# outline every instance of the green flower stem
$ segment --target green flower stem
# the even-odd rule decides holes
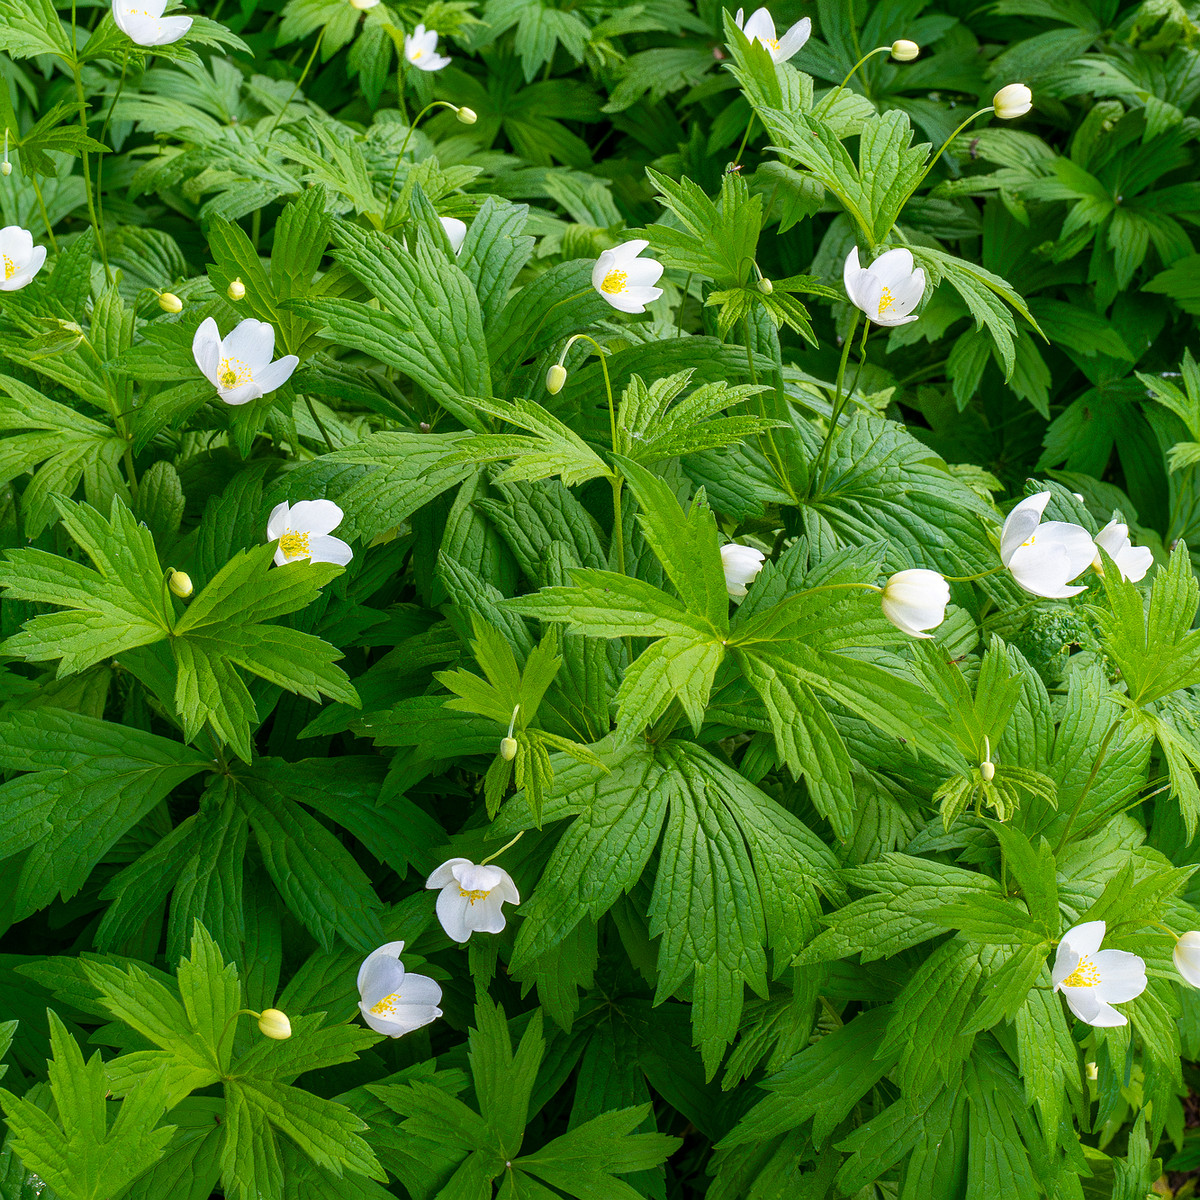
[[[453,104],[448,101],[434,100],[427,105],[412,119],[398,154],[388,186],[388,203],[391,204],[391,198],[399,166],[402,161],[412,135],[415,130],[417,124],[425,114],[435,107],[446,107],[457,111],[459,106]]]
[[[774,469],[780,485],[792,494],[791,482],[784,466],[783,460],[774,437],[773,429],[766,429],[765,434],[770,450],[770,457],[774,457]],[[754,360],[754,356],[750,341],[750,332],[749,317],[745,316],[742,321],[748,371],[752,385],[757,385],[758,380]],[[755,400],[760,415],[768,420],[762,393],[756,393]]]
[[[34,189],[39,208],[52,249],[57,256],[58,246],[51,224],[48,212],[37,176],[35,172],[31,172],[29,177]]]
[[[556,308],[585,296],[594,289],[589,287],[571,295],[553,304],[544,312],[529,341],[530,350],[523,358],[533,354],[532,347],[536,342],[537,337],[550,315]],[[565,348],[559,362],[565,355]]]
[[[480,866],[485,865],[491,862],[513,846],[523,837],[525,830],[520,830],[517,835],[498,850],[491,855],[481,861]],[[511,737],[511,725],[509,734]]]
[[[1007,569],[1003,564],[998,566],[975,574],[962,577],[958,577],[942,576],[947,582],[972,582],[987,577],[1001,573]]]
[[[325,442],[328,449],[331,453],[336,449],[327,430],[318,415],[309,396],[305,395],[303,398],[309,413],[321,434]]]
[[[302,86],[321,46],[326,27],[322,27],[300,77],[297,81],[287,100],[281,108],[266,137],[269,142],[284,116],[288,107],[295,98]]]
[[[1082,809],[1083,803],[1098,775],[1110,745],[1120,725],[1120,716],[1112,722],[1101,743],[1088,778],[1074,806],[1061,836],[1053,852],[1056,858],[1066,844],[1074,823]]]
[[[844,379],[850,351],[862,313],[855,307],[852,323],[845,340],[835,384],[835,397],[828,430],[819,455],[817,469],[814,475],[816,486],[810,485],[809,497],[817,495],[823,490],[828,468],[828,463],[833,441],[837,434],[838,424],[847,396],[844,392]],[[861,355],[865,360],[865,344],[871,325],[867,322],[862,341]],[[860,373],[862,363],[860,359]]]
[[[977,111],[961,123],[945,141],[930,161],[920,177],[909,191],[910,197],[918,189],[952,141],[976,118],[985,113],[994,111],[994,106],[988,106]]]
[[[107,281],[112,282],[111,270],[108,263],[105,242],[97,214],[91,176],[89,151],[85,148],[81,152],[81,161],[85,187],[85,194],[90,221],[99,247]],[[78,56],[76,10],[73,2],[71,23],[72,33],[72,48],[73,58],[70,65],[73,73],[79,120],[84,136],[88,137],[88,109],[83,87],[81,65]]]
[[[220,1067],[221,1047],[231,1027],[238,1017],[242,1015],[251,1015],[257,1019],[261,1017],[261,1013],[257,1011],[249,1009],[239,1009],[227,1019],[215,1047],[218,1061],[218,1070]]]
[[[846,88],[849,81],[862,65],[875,55],[888,52],[892,49],[891,45],[874,48],[858,60],[844,78],[837,88],[831,90],[822,102],[821,106],[814,114],[814,118],[820,117],[832,102],[833,98]]]
[[[734,161],[734,165],[740,164],[742,156],[744,152],[751,132],[758,114],[752,110],[750,118]]]

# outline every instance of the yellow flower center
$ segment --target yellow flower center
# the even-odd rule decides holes
[[[7,280],[13,276],[16,272],[16,268],[11,258],[7,255],[2,255],[0,258],[2,258],[4,270],[4,279]]]
[[[412,52],[411,59],[414,62],[422,58],[425,53],[423,49],[416,49]]]
[[[627,274],[619,270],[612,270],[606,275],[601,283],[600,290],[607,294],[614,295],[619,294],[626,289]]]
[[[220,362],[217,375],[220,386],[227,389],[231,389],[253,381],[252,372],[248,365],[238,358],[222,358]]]
[[[882,315],[888,311],[894,311],[895,307],[894,298],[893,294],[889,288],[884,287],[881,292],[877,315]]]
[[[1022,548],[1033,546],[1036,541],[1036,533],[1034,533],[1025,541],[1021,544]]]
[[[1062,981],[1061,987],[1094,987],[1101,983],[1100,972],[1091,958],[1084,956],[1074,972]]]
[[[279,546],[289,558],[307,555],[309,551],[309,533],[289,530],[279,538]]]
[[[761,38],[760,40],[765,47],[772,51],[777,52],[779,49],[779,41],[773,38]]]
[[[468,899],[469,904],[473,906],[476,901],[480,901],[486,898],[490,895],[490,890],[469,890],[463,889],[459,884],[460,897]]]
[[[385,997],[371,1007],[370,1011],[373,1015],[386,1017],[394,1013],[396,1007],[401,1000],[401,994],[398,992],[394,992]]]

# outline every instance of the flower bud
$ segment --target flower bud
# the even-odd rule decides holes
[[[940,625],[945,618],[945,609],[950,599],[949,585],[938,572],[922,568],[901,571],[892,575],[882,589],[881,604],[884,615],[892,624],[905,633],[918,638],[928,638],[933,636],[926,631]]]
[[[266,1037],[276,1040],[286,1040],[292,1036],[292,1030],[288,1016],[280,1010],[272,1008],[267,1008],[261,1013],[258,1020],[259,1029]]]
[[[998,118],[1011,119],[1022,116],[1029,112],[1032,106],[1032,92],[1026,85],[1014,83],[1005,86],[993,96],[993,107]]]
[[[985,782],[990,782],[994,779],[995,773],[995,766],[990,760],[986,760],[980,764],[980,775]]]
[[[242,300],[246,293],[246,289],[240,277],[236,277],[229,285],[227,289],[227,295],[229,299],[236,302]]]
[[[765,295],[771,295],[773,292],[773,285],[770,279],[764,277],[760,277],[757,283],[757,287],[760,292]]]
[[[458,120],[462,123],[469,125],[475,124],[477,120],[477,114],[469,107],[463,106],[458,108],[456,114]]]
[[[11,162],[6,160],[0,164],[0,174],[6,177],[10,175],[12,170],[12,166]]]
[[[183,303],[179,297],[171,293],[160,293],[158,299],[159,306],[164,311],[170,313],[178,313],[182,311]]]
[[[567,379],[567,372],[561,363],[556,363],[547,370],[546,381],[546,388],[550,394],[555,395],[561,391]]]
[[[374,7],[379,3],[379,0],[350,0],[351,6],[357,10],[364,11]]]
[[[511,736],[507,736],[501,739],[500,746],[500,755],[504,760],[509,761],[514,759],[518,750],[518,743],[516,739]]]
[[[910,40],[900,39],[894,42],[891,49],[891,55],[896,61],[907,62],[916,59],[921,51],[918,44]]]
[[[173,594],[182,599],[187,599],[193,595],[194,589],[190,576],[185,572],[173,570],[168,579],[168,587]]]
[[[1179,973],[1187,983],[1194,987],[1200,987],[1200,931],[1189,931],[1180,936],[1176,944],[1173,954],[1174,963]]]

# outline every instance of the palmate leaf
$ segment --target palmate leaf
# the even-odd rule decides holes
[[[48,1011],[53,1056],[48,1065],[49,1089],[58,1113],[54,1119],[34,1101],[0,1089],[0,1097],[12,1135],[12,1146],[27,1168],[41,1176],[63,1200],[105,1200],[160,1158],[175,1129],[171,1126],[157,1127],[167,1101],[166,1080],[150,1077],[121,1103],[115,1120],[109,1126],[105,1066],[98,1051],[85,1063],[80,1047],[55,1012]]]

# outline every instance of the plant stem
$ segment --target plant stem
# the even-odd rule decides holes
[[[1097,777],[1112,740],[1120,726],[1120,716],[1113,721],[1100,745],[1090,773],[1072,811],[1062,834],[1053,852],[1056,857],[1064,848],[1074,823],[1082,809],[1083,803]]]
[[[812,497],[820,493],[824,485],[830,451],[838,427],[837,423],[843,406],[843,390],[845,373],[851,346],[856,333],[861,314],[856,307],[851,327],[846,337],[835,383],[835,397],[828,430],[818,460],[817,469],[814,473],[813,480],[815,487],[810,483],[809,496]]]
[[[107,282],[113,282],[108,262],[103,234],[98,219],[92,187],[89,152],[84,148],[80,154],[85,185],[85,193],[89,217],[99,248]],[[72,64],[80,125],[85,136],[88,136],[88,127],[87,104],[83,89],[80,64],[77,57]],[[72,30],[74,35],[75,25],[73,8]]]
[[[746,128],[743,138],[734,161],[734,165],[739,164],[746,147],[748,139],[752,130],[757,116],[756,112],[752,110],[751,116]]]
[[[58,246],[51,224],[48,212],[36,173],[31,173],[29,177],[32,183],[51,247],[57,256]]]
[[[399,167],[416,126],[422,117],[434,107],[446,107],[457,110],[458,106],[447,101],[435,100],[426,105],[414,118],[409,126],[399,151],[389,183],[388,192],[388,203],[391,204],[391,197]]]
[[[960,132],[977,117],[985,113],[994,111],[994,106],[988,106],[975,112],[958,126],[942,145],[926,167],[920,177],[909,191],[909,196],[915,193],[949,145]]]
[[[327,26],[323,26],[320,31],[300,77],[296,83],[291,93],[277,115],[267,135],[268,143],[284,116],[288,107],[294,99],[304,82],[322,43],[323,37]]]
[[[486,865],[491,862],[513,846],[523,837],[525,830],[521,830],[515,837],[494,853],[483,860],[479,865]],[[510,737],[511,735],[511,726],[510,728]]]
[[[325,427],[321,421],[315,409],[309,396],[305,395],[304,400],[310,415],[321,434],[330,452],[334,452],[336,449]]]
[[[832,102],[833,98],[846,88],[849,81],[862,65],[872,57],[880,53],[889,52],[893,47],[889,46],[876,47],[858,60],[844,78],[837,88],[831,90],[822,102],[821,106],[814,114],[814,119],[820,117]]]

